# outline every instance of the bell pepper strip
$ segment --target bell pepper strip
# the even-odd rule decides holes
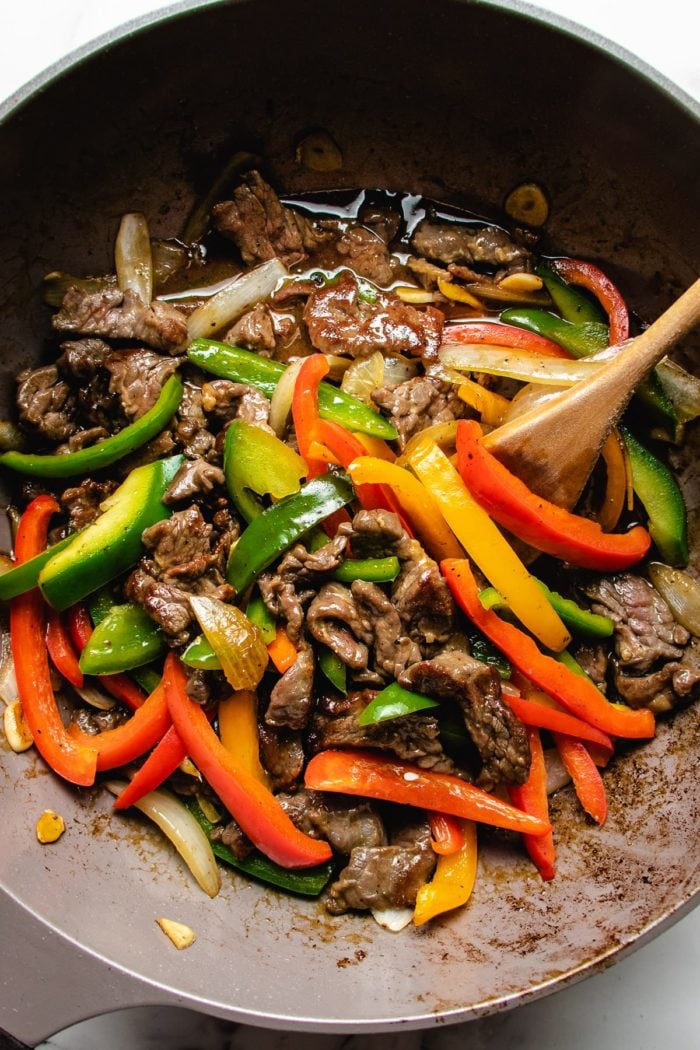
[[[675,567],[684,567],[689,560],[687,515],[683,494],[672,474],[665,465],[635,438],[627,428],[621,426],[620,431],[628,456],[634,491],[643,505],[648,517],[650,535],[657,547],[664,562]]]
[[[51,609],[48,614],[46,637],[46,646],[52,662],[57,671],[69,682],[78,688],[82,688],[84,684],[84,677],[79,665],[78,656],[72,643],[69,633],[64,624],[60,614]]]
[[[276,863],[289,868],[305,868],[331,859],[331,850],[327,842],[311,838],[297,829],[274,796],[232,756],[216,735],[200,706],[190,699],[186,691],[186,676],[182,664],[172,651],[165,660],[164,679],[168,704],[173,721],[194,763],[244,832],[258,849]]]
[[[492,391],[469,379],[465,379],[458,388],[458,397],[479,413],[482,422],[490,426],[496,427],[502,424],[512,403],[508,399]]]
[[[598,514],[598,521],[604,532],[611,532],[617,525],[624,509],[627,490],[627,480],[626,461],[619,433],[615,428],[607,438],[601,450],[601,455],[605,464],[606,472],[605,492]]]
[[[508,793],[514,805],[525,812],[544,821],[549,820],[549,812],[547,790],[547,778],[543,752],[539,731],[533,727],[525,727],[530,748],[531,760],[530,772],[527,780],[523,785],[508,786]],[[524,843],[527,851],[544,881],[554,879],[556,854],[551,829],[546,835],[538,837],[524,835]]]
[[[410,463],[420,479],[436,501],[445,519],[462,545],[491,583],[506,599],[515,616],[548,648],[559,651],[569,643],[570,636],[564,625],[521,560],[486,512],[474,498],[445,454],[433,443],[417,443],[410,455]]]
[[[504,691],[504,697],[508,705],[523,724],[595,743],[610,755],[614,748],[612,739],[606,734],[578,718],[562,710],[522,697],[517,697]]]
[[[221,664],[213,649],[202,633],[196,637],[185,649],[181,655],[182,662],[189,667],[204,670],[221,670]]]
[[[356,459],[365,455],[365,449],[359,439],[338,424],[319,419],[316,431],[319,439],[335,456],[339,464],[347,470]],[[407,522],[399,504],[396,500],[390,487],[380,484],[372,484],[364,485],[358,484],[355,489],[358,500],[364,509],[386,509],[398,515],[405,530],[412,537],[413,532],[409,522]]]
[[[491,453],[483,445],[481,427],[473,420],[460,420],[457,430],[457,446],[459,471],[465,484],[476,501],[496,522],[536,549],[583,568],[610,571],[626,569],[643,558],[650,547],[651,537],[643,526],[635,526],[626,533],[604,533],[598,523],[552,504],[533,492]]]
[[[63,724],[52,686],[48,654],[45,642],[45,605],[38,590],[33,589],[13,598],[10,609],[10,639],[19,696],[23,713],[39,753],[53,771],[68,781],[81,786],[88,786],[94,783],[98,755],[91,743],[81,744],[72,741]],[[61,510],[57,501],[50,495],[41,495],[32,500],[20,518],[15,545],[15,556],[19,565],[44,550],[50,517]]]
[[[276,864],[265,856],[258,853],[253,853],[242,859],[237,858],[229,848],[221,842],[215,840],[211,842],[212,850],[217,858],[237,870],[263,883],[269,884],[290,893],[308,897],[317,897],[329,882],[334,870],[332,861],[301,870],[291,870]],[[195,797],[185,800],[185,804],[210,839],[215,826],[206,817]]]
[[[80,656],[80,667],[83,673],[98,676],[119,673],[149,663],[164,654],[166,647],[161,630],[141,606],[131,603],[114,605],[92,632]]]
[[[286,367],[283,363],[260,357],[257,353],[212,340],[201,338],[193,340],[187,351],[188,359],[203,370],[221,377],[253,386],[270,399],[280,378]],[[339,423],[353,431],[359,431],[381,439],[394,440],[399,436],[393,425],[385,418],[358,399],[347,394],[329,383],[321,383],[318,394],[320,417]]]
[[[418,889],[413,919],[415,925],[419,926],[445,912],[466,904],[470,897],[475,883],[477,867],[477,839],[476,826],[473,821],[462,821],[461,826],[462,844],[458,850],[440,856],[432,880]]]
[[[477,660],[494,666],[498,672],[501,679],[507,681],[512,677],[512,668],[509,662],[503,655],[480,631],[473,629],[467,635],[470,653]]]
[[[278,437],[242,419],[235,419],[226,428],[224,443],[223,467],[227,490],[232,501],[247,522],[262,514],[263,506],[256,496],[269,495],[278,500],[299,490],[301,479],[306,475],[306,467],[302,458]]]
[[[163,430],[176,411],[183,394],[183,383],[177,375],[173,375],[165,383],[155,404],[138,419],[114,435],[85,448],[65,454],[35,454],[10,451],[0,454],[0,464],[25,475],[49,478],[63,478],[92,473],[116,462],[145,444]]]
[[[246,614],[248,618],[259,630],[266,645],[274,641],[277,632],[275,618],[264,602],[260,594],[257,593],[250,598],[246,607]]]
[[[219,734],[222,744],[231,754],[237,763],[243,767],[248,773],[266,787],[270,788],[270,780],[260,761],[259,752],[259,740],[257,722],[257,698],[254,692],[247,690],[241,690],[219,702],[217,715]]]
[[[68,733],[73,740],[85,744],[90,742],[97,752],[97,770],[101,772],[117,768],[130,763],[155,747],[164,736],[172,724],[172,720],[168,710],[164,683],[162,681],[140,707],[136,710],[128,721],[114,728],[95,735],[87,735],[74,724],[69,727]]]
[[[359,725],[371,725],[424,710],[439,706],[437,701],[429,697],[405,689],[396,682],[393,682],[375,695],[369,703],[360,714],[357,720]]]
[[[49,559],[70,545],[78,534],[74,533],[67,536],[57,543],[47,548],[38,554],[24,562],[16,565],[0,576],[0,600],[9,600],[37,586],[40,572]]]
[[[606,319],[597,302],[590,299],[570,284],[566,283],[556,272],[546,264],[542,263],[535,268],[535,272],[542,280],[555,305],[565,320],[573,323],[592,322],[603,323]]]
[[[318,398],[318,388],[323,378],[328,374],[329,365],[325,355],[313,354],[303,361],[295,381],[292,402],[292,417],[299,451],[307,465],[307,476],[314,477],[322,473],[326,467],[324,461],[313,457],[311,453],[313,444],[320,441],[318,430],[319,417]]]
[[[276,635],[273,641],[269,643],[267,647],[270,658],[275,667],[280,674],[284,674],[296,661],[298,654],[298,650],[289,637],[285,629],[281,626],[276,629]]]
[[[347,695],[347,667],[336,653],[325,647],[321,647],[317,652],[317,662],[319,668],[326,678],[336,690],[344,696]]]
[[[562,357],[569,356],[565,350],[556,342],[534,332],[510,325],[490,322],[469,322],[449,325],[443,330],[442,346],[448,346],[452,344],[481,344],[512,348],[536,353],[543,356]]]
[[[363,447],[364,450],[363,455],[373,456],[391,462],[396,461],[396,455],[386,441],[360,432],[353,434]]]
[[[431,844],[433,851],[442,856],[446,856],[455,853],[463,847],[464,843],[463,823],[457,818],[447,814],[430,811],[428,817],[431,834]]]
[[[552,657],[542,653],[531,638],[513,625],[499,618],[497,614],[484,608],[479,600],[477,586],[469,564],[466,560],[446,560],[440,566],[455,599],[467,616],[504,654],[508,659],[529,681],[552,697],[571,713],[611,736],[627,738],[648,738],[654,736],[655,722],[653,713],[647,709],[634,710],[610,703],[589,679],[579,676]]]
[[[100,684],[108,693],[133,710],[143,706],[147,696],[131,680],[127,675],[119,673],[100,677]],[[94,629],[86,607],[82,604],[78,603],[67,610],[65,614],[70,637],[77,652],[81,654],[85,647],[89,642]]]
[[[393,582],[398,576],[400,572],[400,563],[398,558],[393,555],[381,558],[353,559],[347,559],[341,563],[333,573],[333,579],[342,582],[350,583],[356,580],[379,583],[384,582]]]
[[[102,587],[134,565],[142,554],[141,536],[145,528],[171,515],[171,510],[161,500],[183,461],[183,456],[179,455],[152,462],[133,470],[122,484],[102,503],[100,516],[79,533],[68,547],[55,554],[39,573],[39,587],[49,604],[62,611]]]
[[[256,579],[258,575],[278,558],[309,530],[354,499],[352,487],[344,475],[327,473],[306,483],[299,492],[285,498],[266,510],[247,527],[232,552],[227,569],[228,582],[240,593]]]
[[[558,275],[571,284],[583,287],[592,292],[608,316],[610,329],[610,345],[616,345],[626,340],[629,336],[629,317],[626,305],[618,289],[602,270],[590,262],[567,258],[552,259],[552,265]]]
[[[575,602],[549,589],[540,579],[536,581],[552,606],[573,633],[589,637],[611,637],[614,631],[614,623],[610,618],[590,611],[581,607]],[[489,587],[479,592],[479,598],[484,608],[499,611],[509,607],[496,588]]]
[[[545,310],[530,308],[510,307],[500,313],[500,320],[505,324],[520,328],[527,332],[539,335],[559,345],[563,352],[561,356],[582,358],[609,346],[609,329],[607,325],[595,322],[583,322],[575,324]]]
[[[596,765],[585,744],[566,735],[556,732],[553,735],[554,742],[564,765],[572,779],[578,799],[586,813],[601,827],[605,821],[607,813],[607,803],[604,783]]]
[[[440,510],[430,493],[416,477],[403,467],[376,457],[364,456],[353,461],[348,470],[351,480],[358,485],[378,483],[391,487],[405,515],[409,520],[421,543],[431,556],[439,560],[445,557],[461,557],[463,551],[444,519]]]
[[[113,804],[114,809],[124,809],[136,803],[148,793],[162,785],[166,779],[175,772],[187,756],[185,747],[175,727],[171,725],[162,738],[122,792],[118,795]]]
[[[367,750],[325,750],[312,757],[305,770],[305,784],[308,789],[362,796],[442,812],[465,819],[479,821],[509,830],[535,835],[545,835],[552,829],[548,820],[522,813],[504,801],[451,774],[438,773],[382,755],[375,755]]]

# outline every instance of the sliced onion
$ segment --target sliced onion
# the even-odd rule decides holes
[[[97,689],[90,685],[84,685],[81,687],[71,686],[84,702],[95,709],[107,711],[112,709],[115,705],[117,701],[113,698],[102,693]]]
[[[451,344],[449,348],[443,349],[440,354],[440,360],[445,366],[465,371],[477,371],[545,385],[570,385],[593,376],[600,367],[600,363],[586,359],[572,360],[542,356],[528,352],[502,347],[485,346],[476,344]]]
[[[235,606],[210,597],[193,596],[189,598],[191,607],[207,639],[218,657],[228,682],[234,690],[255,689],[262,677],[270,659],[261,631]]]
[[[566,769],[556,748],[552,748],[544,750],[544,758],[547,777],[547,794],[550,795],[566,785],[571,781],[571,777]]]
[[[665,357],[657,366],[656,370],[665,391],[673,404],[679,419],[683,423],[691,421],[700,416],[700,380],[672,361]]]
[[[384,358],[381,352],[377,351],[366,358],[354,361],[345,372],[341,384],[341,390],[367,404],[371,404],[371,395],[373,391],[378,389],[384,385]]]
[[[279,259],[274,258],[246,273],[238,275],[226,284],[223,288],[190,314],[187,323],[188,339],[192,339],[214,335],[221,328],[231,323],[249,307],[272,294],[280,280],[288,274],[287,269]]]
[[[303,362],[303,358],[291,363],[282,374],[276,386],[271,399],[270,406],[269,424],[278,438],[283,440],[286,433],[291,410],[295,383]]]
[[[536,384],[529,383],[520,389],[513,398],[504,418],[504,422],[511,421],[526,412],[537,407],[543,403],[557,397],[567,387]]]
[[[395,357],[388,357],[384,359],[384,369],[383,386],[393,388],[414,377],[418,374],[418,362],[397,356]]]
[[[9,643],[9,639],[3,639],[3,649],[6,649],[3,655],[2,663],[0,667],[0,697],[4,702],[8,706],[19,700],[19,695],[15,672],[15,668],[14,661]]]
[[[212,898],[216,896],[221,886],[221,878],[210,843],[205,833],[190,812],[175,796],[165,789],[159,788],[145,795],[133,805],[154,822],[172,843],[180,854],[201,888]],[[128,784],[120,781],[109,781],[104,784],[110,792],[118,797]]]
[[[412,908],[395,908],[373,909],[371,913],[376,922],[384,928],[392,932],[400,932],[408,925],[412,922],[414,913]]]
[[[700,583],[684,571],[669,566],[662,563],[650,563],[649,568],[649,575],[654,586],[669,606],[676,620],[696,637],[700,637]]]
[[[329,366],[328,378],[335,381],[340,381],[349,367],[353,364],[352,358],[344,357],[333,354],[323,354]]]
[[[122,217],[115,245],[115,263],[118,287],[122,291],[131,290],[146,304],[150,304],[152,299],[153,277],[152,252],[147,221],[141,213],[127,213]]]

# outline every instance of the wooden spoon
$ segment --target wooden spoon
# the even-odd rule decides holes
[[[484,438],[484,443],[492,453],[535,492],[557,505],[570,509],[576,504],[598,458],[603,444],[625,409],[637,385],[666,354],[670,348],[700,322],[700,278],[640,336],[625,346],[591,378],[580,381],[556,397],[497,428]]]

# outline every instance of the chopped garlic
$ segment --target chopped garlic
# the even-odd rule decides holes
[[[177,949],[182,950],[191,946],[196,939],[196,933],[188,926],[176,921],[161,917],[156,919],[155,921]]]
[[[406,285],[401,285],[393,288],[392,290],[402,301],[413,304],[425,304],[434,302],[435,298],[433,293],[425,289]]]
[[[14,752],[20,753],[31,747],[34,743],[31,731],[26,721],[20,701],[16,700],[6,707],[3,714],[3,724],[5,736],[9,745]]]
[[[52,810],[45,810],[37,821],[36,828],[36,835],[39,842],[45,844],[56,842],[61,837],[65,830],[65,823],[62,817]]]
[[[499,286],[503,288],[517,293],[526,292],[535,292],[541,290],[543,283],[541,279],[535,274],[524,272],[515,272],[506,276],[499,282]]]
[[[202,777],[198,769],[188,756],[180,764],[178,768],[181,773],[201,781]]]

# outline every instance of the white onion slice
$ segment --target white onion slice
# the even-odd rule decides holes
[[[367,404],[371,404],[371,395],[374,390],[378,389],[384,385],[384,371],[385,367],[383,355],[379,351],[375,351],[369,357],[354,361],[348,368],[343,376],[341,384],[341,390]]]
[[[274,258],[246,273],[238,275],[226,284],[223,288],[190,314],[187,323],[188,338],[192,340],[201,337],[212,336],[223,327],[231,323],[249,307],[273,293],[279,281],[289,273],[280,259]]]
[[[649,568],[649,576],[655,588],[670,607],[675,619],[693,635],[700,638],[700,583],[684,571],[660,563],[650,563]]]
[[[211,897],[216,897],[221,885],[220,873],[208,838],[193,816],[179,800],[168,791],[160,788],[148,793],[134,805],[154,822],[172,843],[178,851],[202,889]],[[104,784],[112,794],[119,795],[127,786],[125,782],[109,781]]]
[[[572,360],[545,356],[503,347],[487,347],[477,344],[461,344],[441,350],[440,359],[442,365],[464,371],[477,371],[545,385],[570,385],[593,376],[600,367],[599,361],[593,362],[589,359]]]
[[[657,366],[656,370],[663,386],[674,407],[681,422],[689,422],[700,416],[700,380],[672,361],[665,357]]]
[[[153,274],[152,252],[147,221],[141,213],[127,213],[122,217],[115,245],[115,263],[118,287],[122,291],[131,290],[147,305],[152,302]]]
[[[556,748],[549,748],[544,751],[544,758],[547,777],[547,794],[550,795],[567,785],[571,781],[571,777],[566,769]]]
[[[418,373],[418,362],[400,357],[386,357],[384,361],[384,386],[393,388],[410,379],[415,377]]]
[[[19,693],[16,679],[14,662],[11,650],[8,643],[7,649],[0,667],[0,697],[6,705],[10,705],[19,699]]]
[[[303,358],[291,363],[282,374],[276,386],[271,399],[270,406],[269,424],[278,438],[283,440],[285,436],[291,411],[294,388],[298,374],[303,364]]]
[[[114,707],[117,702],[115,698],[105,695],[91,685],[84,685],[80,687],[74,685],[72,687],[85,703],[96,709],[105,711],[110,710]]]
[[[372,909],[371,913],[376,922],[384,928],[392,932],[399,932],[412,922],[414,913],[413,909],[396,907],[398,908]]]

